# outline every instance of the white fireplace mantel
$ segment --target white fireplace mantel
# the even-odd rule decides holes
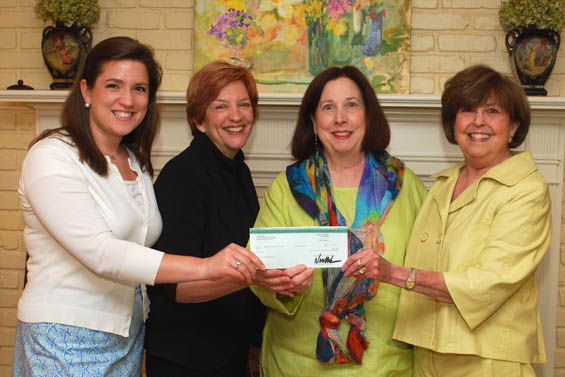
[[[551,247],[538,270],[537,276],[540,292],[540,308],[548,361],[545,365],[536,367],[539,376],[549,377],[554,375],[554,360],[556,337],[556,319],[558,288],[558,270],[560,258],[560,235],[563,204],[563,177],[565,153],[565,98],[547,97],[529,97],[532,113],[532,123],[528,137],[519,150],[530,149],[539,169],[549,184],[552,203],[553,237]],[[440,96],[400,95],[379,95],[379,100],[391,126],[392,136],[389,152],[404,161],[427,185],[432,184],[429,175],[462,160],[462,156],[458,147],[446,142],[440,124]],[[285,168],[292,160],[289,153],[289,143],[293,132],[302,94],[260,94],[259,118],[244,150],[260,197],[275,176]],[[185,111],[186,101],[184,92],[172,92],[162,91],[158,95],[162,118],[162,129],[154,148],[153,159],[157,173],[164,163],[184,149],[190,140]],[[36,128],[38,132],[59,126],[59,111],[69,91],[29,90],[0,90],[0,106],[12,104],[28,106],[36,110]]]

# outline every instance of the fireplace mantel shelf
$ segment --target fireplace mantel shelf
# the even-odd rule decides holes
[[[64,102],[68,94],[67,90],[0,90],[0,102],[9,103],[42,104],[59,104]],[[440,97],[433,95],[377,95],[382,107],[430,108],[430,109],[441,107]],[[263,106],[299,106],[302,97],[301,93],[286,94],[270,93],[260,94],[259,104]],[[532,109],[565,111],[565,97],[529,97],[530,104]],[[158,91],[158,103],[165,105],[186,105],[185,92],[181,91]]]

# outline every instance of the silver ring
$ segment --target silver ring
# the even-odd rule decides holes
[[[236,262],[235,269],[238,270],[239,270],[240,267],[242,263],[240,260],[236,260]]]
[[[361,260],[362,259],[358,259],[357,261],[357,265],[359,266],[363,266],[363,264]]]

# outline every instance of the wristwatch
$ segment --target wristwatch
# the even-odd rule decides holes
[[[404,288],[409,291],[413,290],[413,289],[415,286],[415,270],[416,269],[412,268],[410,270],[409,276],[405,283],[405,287]]]

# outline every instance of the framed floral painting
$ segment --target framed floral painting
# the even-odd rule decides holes
[[[331,66],[352,64],[362,70],[378,93],[392,93],[405,94],[409,92],[410,45],[410,0],[221,0],[215,1],[195,0],[195,50],[194,65],[195,71],[211,61],[219,59],[250,67],[258,83],[260,92],[275,93],[303,92],[313,77],[324,69]]]

